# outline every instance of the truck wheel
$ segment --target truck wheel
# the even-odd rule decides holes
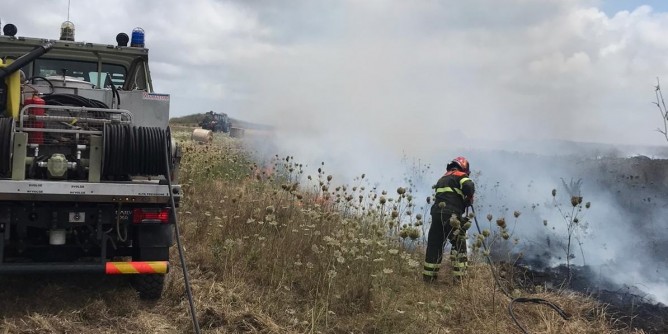
[[[156,300],[160,298],[164,289],[165,274],[147,274],[145,275],[133,275],[131,279],[131,283],[133,287],[139,294],[140,299],[145,300]]]

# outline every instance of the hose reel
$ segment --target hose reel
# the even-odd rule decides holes
[[[131,126],[127,124],[105,124],[103,130],[103,143],[102,176],[115,177],[131,175],[163,175],[167,177],[167,169],[163,162],[165,148],[171,155],[171,137],[169,128]]]

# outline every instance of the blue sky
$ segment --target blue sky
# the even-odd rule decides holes
[[[603,0],[600,6],[600,8],[609,15],[613,15],[620,11],[626,10],[631,11],[640,6],[644,5],[648,5],[652,7],[654,11],[659,12],[668,12],[668,1],[662,0]]]

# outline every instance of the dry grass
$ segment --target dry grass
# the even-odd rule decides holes
[[[465,279],[456,285],[443,278],[434,285],[424,285],[420,275],[423,252],[421,240],[423,205],[415,203],[409,189],[388,192],[370,187],[363,174],[350,185],[336,185],[320,165],[309,177],[304,168],[290,157],[276,158],[261,167],[253,163],[236,141],[217,137],[214,143],[207,146],[185,141],[181,180],[186,194],[179,215],[200,323],[204,333],[518,333],[507,311],[508,299],[495,288],[488,266],[474,263]],[[152,304],[139,301],[121,278],[77,277],[12,279],[2,283],[13,289],[0,292],[3,333],[179,333],[192,331],[179,265],[174,260],[163,299]],[[545,306],[521,304],[516,307],[517,318],[533,333],[615,333],[602,308],[590,299],[568,293],[545,293],[538,295],[560,305],[574,317],[566,322]]]

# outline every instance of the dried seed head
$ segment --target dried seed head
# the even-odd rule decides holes
[[[493,218],[492,214],[487,214],[486,218],[490,223]]]
[[[438,207],[441,208],[445,208],[446,205],[445,202],[440,202],[439,204],[438,202]]]
[[[485,229],[482,231],[482,235],[485,237],[489,237],[489,236],[491,233],[489,229]]]
[[[431,196],[430,196],[426,198],[426,203],[429,204],[431,203]]]
[[[381,196],[379,200],[380,205],[381,204],[385,204],[387,200],[386,199],[384,196]]]
[[[400,187],[397,189],[397,193],[400,195],[403,195],[406,191],[406,189],[402,187]]]
[[[418,214],[417,213],[416,218],[418,221],[422,219],[422,214]]]
[[[275,210],[274,206],[267,206],[265,210],[266,213],[271,214],[275,212]]]
[[[556,189],[552,189],[552,196],[555,197],[556,195]]]
[[[514,211],[513,215],[514,215],[515,218],[518,218],[520,216],[521,212],[519,211]]]
[[[585,208],[589,209],[591,205],[591,203],[590,202],[586,202],[585,207]]]
[[[503,233],[502,231],[502,237],[504,240],[508,240],[510,236],[508,232],[504,231]]]
[[[399,216],[399,212],[397,210],[393,210],[391,213],[391,217],[393,218],[397,218]]]
[[[459,228],[461,223],[460,222],[456,215],[453,214],[450,219],[449,221],[451,226],[455,229]]]
[[[333,177],[332,175],[328,175],[327,177],[327,181],[331,181]]]
[[[578,197],[576,196],[572,196],[571,199],[571,203],[573,207],[577,206],[578,204]]]
[[[505,228],[506,226],[505,218],[500,218],[496,220],[497,227],[498,226],[502,228]]]
[[[576,216],[573,220],[573,222],[577,224],[578,222],[579,224],[579,220]]]
[[[408,235],[411,240],[415,240],[419,238],[420,236],[420,231],[416,228],[411,228]]]
[[[547,226],[548,222],[547,220],[543,220],[544,227],[545,226]]]

